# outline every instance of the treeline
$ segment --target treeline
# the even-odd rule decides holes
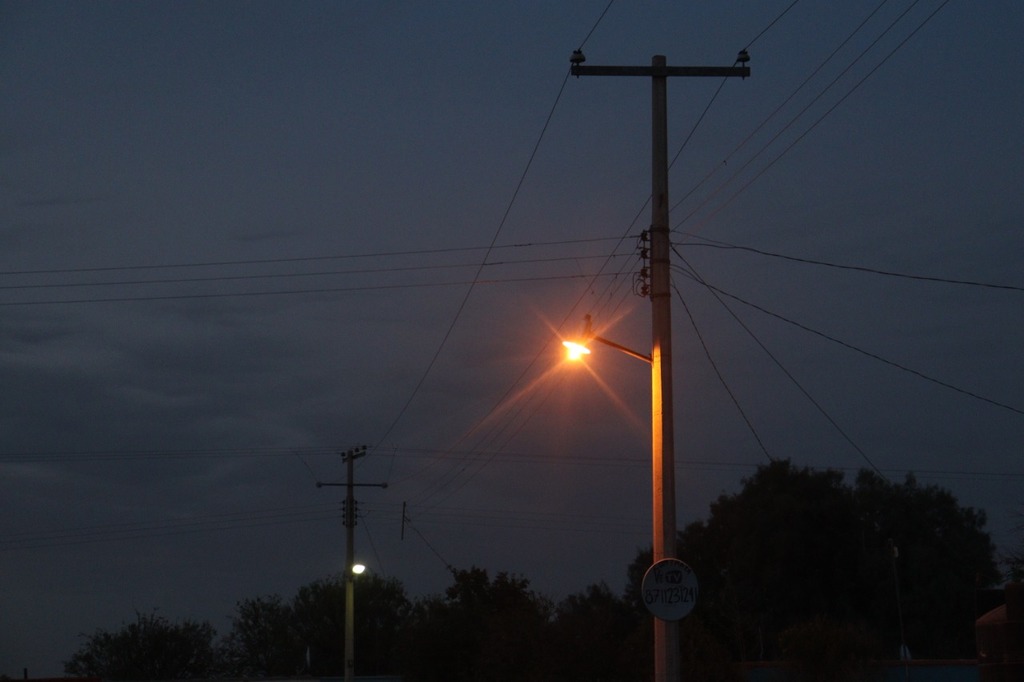
[[[786,659],[828,680],[879,659],[895,659],[904,647],[916,658],[974,658],[975,591],[1000,581],[994,548],[985,529],[984,511],[961,507],[947,490],[918,484],[912,476],[897,484],[865,470],[848,486],[839,472],[797,468],[784,461],[761,467],[735,495],[723,495],[712,504],[708,520],[689,524],[679,535],[679,556],[693,567],[700,581],[700,596],[695,611],[681,625],[681,660],[688,679],[728,682],[740,679],[736,662]],[[651,618],[639,600],[639,585],[651,557],[642,551],[627,569],[627,585],[621,594],[600,583],[556,602],[534,591],[525,577],[475,568],[453,571],[451,585],[441,594],[411,600],[397,579],[363,574],[355,582],[355,668],[358,675],[401,675],[407,682],[645,680],[652,676]],[[171,622],[154,614],[138,614],[118,631],[96,631],[65,663],[66,674],[118,680],[137,680],[342,675],[345,590],[341,575],[305,584],[290,600],[274,594],[239,601],[228,633],[220,638],[208,622]]]

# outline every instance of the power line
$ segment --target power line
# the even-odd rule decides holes
[[[455,264],[402,266],[304,272],[252,274],[240,275],[219,275],[215,276],[163,279],[121,280],[0,285],[0,290],[60,289],[74,288],[177,284],[278,279],[290,279],[306,277],[320,277],[346,275],[386,274],[476,268],[477,264]],[[606,260],[610,258],[622,258],[624,254],[613,254],[606,255],[579,255],[486,262],[485,266],[490,267],[561,262],[568,261]]]
[[[948,4],[949,0],[943,0],[935,10],[931,13],[844,94],[805,130],[797,136],[778,154],[712,212],[705,221],[723,210],[794,148],[814,130],[887,62],[900,49],[912,38],[940,11]],[[824,91],[802,111],[745,164],[728,180],[716,190],[712,197],[739,175],[753,160],[763,152],[822,95]],[[861,56],[869,50],[921,0],[916,0],[868,47]],[[673,231],[691,217],[703,206],[710,202],[710,198],[673,227]],[[854,61],[833,82],[837,82],[856,62]]]
[[[874,10],[867,15],[862,21],[811,73],[728,154],[719,164],[714,167],[672,206],[673,211],[680,206],[721,168],[726,166],[730,160],[734,156],[788,104],[838,53],[867,23],[889,0],[881,0]],[[744,164],[741,170],[750,164],[758,156],[783,132],[795,123],[802,113],[792,120],[763,148]],[[707,203],[733,179],[730,178],[695,210],[698,210]],[[773,25],[795,5],[795,0],[769,27]],[[822,96],[832,85],[831,83],[818,97]],[[759,39],[767,29],[764,30],[754,40]]]
[[[614,0],[610,0],[590,30],[579,45],[578,50],[582,51],[582,49],[596,30],[614,3]]]
[[[336,503],[255,509],[180,518],[67,527],[41,531],[19,532],[0,535],[0,552],[31,550],[108,542],[132,542],[172,536],[325,521],[336,521],[342,514]],[[459,507],[435,507],[419,512],[425,525],[496,527],[526,530],[609,533],[630,535],[646,532],[647,518],[625,518],[620,515],[570,513],[501,508]],[[997,482],[1024,479],[1024,473],[1017,471],[954,469],[898,469],[889,467],[881,471],[894,477],[909,473],[920,479],[962,479]],[[759,466],[748,462],[729,461],[686,460],[679,462],[680,469],[710,471],[732,470],[753,471]],[[397,522],[401,514],[399,506],[373,503],[365,505],[368,512],[382,511],[391,522]],[[407,516],[404,521],[445,565],[449,565],[413,522]],[[828,470],[856,474],[857,468],[828,466]]]
[[[450,324],[445,331],[437,348],[427,364],[426,368],[413,388],[409,396],[394,419],[380,438],[378,442],[385,442],[400,422],[416,397],[436,364],[467,304],[474,289],[480,281],[480,275],[492,250],[495,246],[514,205],[550,124],[569,78],[567,72],[561,85],[522,173],[496,229],[482,261],[458,306]]]
[[[332,446],[316,447],[283,446],[275,448],[228,448],[212,450],[194,449],[164,451],[152,449],[104,451],[53,451],[0,453],[0,464],[29,463],[44,464],[114,462],[130,463],[137,460],[202,458],[206,459],[265,458],[285,458],[299,455],[336,457],[336,448]],[[397,446],[394,457],[401,459],[422,459],[435,462],[439,459],[458,461],[470,460],[482,454],[494,461],[514,463],[518,466],[550,466],[553,462],[561,466],[596,467],[616,469],[647,469],[650,460],[645,454],[632,458],[621,454],[609,455],[577,453],[559,453],[510,451],[504,448],[488,450],[463,450]],[[912,469],[916,476],[993,479],[1024,478],[1024,472],[963,469]],[[758,466],[747,462],[687,459],[678,463],[678,466],[695,470],[750,469]],[[377,510],[386,503],[375,502],[366,506]],[[838,470],[857,471],[848,467],[830,467]],[[899,471],[891,468],[883,468],[885,472]]]
[[[154,459],[231,458],[250,458],[331,455],[336,455],[335,447],[305,446],[276,448],[262,447],[173,449],[98,450],[24,451],[14,452],[0,452],[0,461],[34,463],[96,461],[133,461]]]
[[[1024,286],[1009,285],[944,277],[904,273],[865,266],[844,264],[801,257],[768,251],[752,247],[732,244],[720,241],[705,239],[704,243],[690,242],[676,244],[681,247],[701,247],[742,251],[793,262],[891,277],[895,278],[992,289],[1024,292]]]
[[[503,245],[456,247],[368,252],[364,253],[324,255],[320,256],[300,256],[260,259],[225,260],[215,261],[193,261],[164,264],[140,264],[113,266],[94,266],[74,268],[60,268],[0,271],[0,276],[72,274],[142,270],[179,269],[253,265],[268,265],[330,261],[413,256],[420,257],[430,255],[461,253],[468,253],[552,246],[560,246],[617,240],[612,237],[591,238],[534,242],[526,242]]]
[[[90,298],[33,300],[25,301],[0,301],[0,307],[11,307],[115,303],[236,298],[364,292],[378,292],[412,288],[490,285],[516,283],[573,280],[612,277],[613,275],[598,273],[582,273],[570,275],[495,278],[421,283],[363,285],[309,288],[289,290],[276,290],[153,295],[98,297]]]
[[[571,74],[571,69],[566,72],[523,171],[519,178],[510,200],[501,219],[491,242],[491,248],[495,245],[523,185],[553,118],[558,105],[562,97]],[[385,442],[403,417],[431,371],[448,340],[476,284],[475,279],[460,303],[451,324],[445,333],[437,350],[429,362],[425,371],[396,417],[380,440]],[[549,344],[543,344],[531,362],[523,370],[494,406],[467,432],[467,436],[477,430],[505,401],[542,355]],[[585,44],[612,6],[612,0],[606,6],[580,45]],[[611,260],[610,256],[602,266],[598,273],[603,273],[604,269]],[[598,276],[590,278],[591,282],[597,281]]]
[[[688,274],[695,278],[697,282],[706,287],[724,308],[790,381],[818,411],[833,428],[858,454],[869,466],[873,470],[885,479],[884,475],[867,454],[781,362],[739,317],[732,310],[718,295],[718,290],[708,284],[673,246],[673,250],[687,266],[689,270]]]
[[[673,288],[689,320],[709,362],[718,379],[733,403],[762,452],[769,461],[775,461],[768,451],[756,429],[729,385],[714,359],[686,301],[677,287],[673,283]]]
[[[426,538],[414,524],[413,524],[411,519],[403,515],[403,524],[408,526],[415,533],[428,548],[441,562],[448,571],[454,573],[455,569]]]
[[[763,307],[720,289],[708,283],[701,281],[704,286],[713,291],[793,326],[884,364],[912,375],[934,384],[961,394],[1020,415],[1024,415],[1024,409],[1019,408],[981,395],[936,378],[917,370],[885,358],[875,353],[863,349],[773,312]]]
[[[793,0],[785,9],[753,38],[745,44],[744,50],[748,50],[751,46],[777,24],[800,0]]]
[[[176,449],[104,450],[17,452],[0,452],[0,463],[68,463],[91,462],[131,462],[156,459],[223,459],[278,458],[324,456],[337,457],[336,448],[332,446],[314,447],[284,447],[269,448]],[[449,459],[457,461],[474,457],[480,454],[501,458],[511,459],[521,463],[549,463],[553,460],[549,454],[532,452],[510,452],[506,450],[466,449],[436,449],[417,447],[395,447],[395,456],[399,458]],[[647,458],[640,458],[635,461],[621,455],[611,456],[576,454],[558,454],[557,461],[561,464],[590,464],[615,467],[646,464]]]
[[[0,551],[34,549],[115,541],[136,540],[199,532],[217,531],[285,524],[312,522],[338,518],[340,514],[336,504],[326,505],[321,504],[253,510],[140,522],[123,522],[91,526],[61,528],[49,531],[18,532],[0,536]]]

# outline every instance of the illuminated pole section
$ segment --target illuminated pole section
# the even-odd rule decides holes
[[[652,479],[653,501],[653,562],[676,558],[676,519],[670,304],[671,300],[667,130],[667,76],[703,77],[745,77],[750,75],[749,67],[668,67],[664,55],[654,55],[651,67],[607,66],[583,66],[584,55],[578,50],[572,55],[572,75],[645,76],[652,79],[652,221],[650,229],[651,249],[652,353]],[[678,622],[654,618],[655,682],[677,682],[680,678]],[[736,62],[745,64],[749,59],[744,50]]]

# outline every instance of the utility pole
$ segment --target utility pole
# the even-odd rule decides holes
[[[667,77],[746,77],[750,75],[746,50],[740,52],[736,62],[744,66],[722,67],[667,67],[665,55],[654,55],[651,66],[584,66],[585,56],[577,49],[571,57],[571,75],[624,76],[642,76],[652,78],[652,183],[651,262],[652,348],[651,356],[652,424],[653,562],[676,558],[676,519],[670,304],[671,300],[667,128]],[[678,682],[680,675],[678,622],[654,618],[655,682]]]
[[[346,529],[346,555],[344,575],[345,582],[344,665],[344,682],[353,682],[354,678],[354,579],[355,575],[354,546],[354,531],[357,517],[354,488],[358,486],[387,488],[387,483],[364,483],[358,484],[354,482],[354,461],[366,455],[367,447],[361,446],[342,453],[342,457],[347,466],[347,483],[316,483],[317,487],[335,487],[344,485],[346,489],[346,496],[344,514],[344,525]]]

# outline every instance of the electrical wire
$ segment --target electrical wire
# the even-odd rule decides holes
[[[495,233],[491,246],[495,244],[517,198],[552,120],[570,77],[571,69],[566,73],[536,142]],[[471,285],[460,305],[453,321],[426,370],[414,388],[411,396],[400,410],[398,415],[380,440],[386,441],[406,412],[437,360],[467,302],[474,285]],[[490,410],[467,431],[467,435],[475,432],[480,426],[488,421],[514,392],[516,388],[528,374],[549,346],[550,342],[542,345],[534,357]],[[580,50],[603,20],[614,2],[610,1],[580,44]],[[609,258],[598,272],[603,274],[604,268],[611,259]],[[592,277],[591,284],[599,278]],[[571,312],[566,315],[567,320]]]
[[[715,174],[722,168],[726,167],[734,156],[742,149],[813,80],[816,75],[865,27],[870,20],[889,0],[882,0],[844,40],[839,43],[828,56],[813,69],[808,76],[735,147],[699,181],[684,194],[670,209],[673,213],[677,209]],[[795,123],[795,118],[772,138],[772,142],[783,132]],[[770,26],[775,23],[797,3],[793,2]],[[763,31],[744,49],[749,49],[750,45],[763,35]],[[758,152],[743,167],[747,166],[762,152]],[[694,213],[711,200],[708,199],[695,209]],[[722,189],[720,188],[712,194],[712,198]],[[824,91],[818,95],[820,99]]]
[[[367,523],[365,514],[360,514],[359,516],[363,521],[362,528],[368,543],[375,558],[378,569],[382,575],[387,576],[388,574],[375,544]]]
[[[230,530],[286,524],[307,523],[339,518],[341,514],[334,502],[328,505],[308,505],[232,512],[183,518],[136,522],[123,522],[99,525],[65,528],[49,531],[16,532],[0,536],[0,551],[34,549],[106,542],[149,539],[189,533]]]
[[[515,413],[500,424],[495,424],[483,433],[469,451],[473,454],[461,468],[451,471],[445,476],[439,478],[431,497],[431,507],[436,506],[451,498],[461,490],[503,451],[511,441],[541,409],[549,396],[553,393],[556,387],[555,382],[544,382],[547,389],[543,397],[536,400],[512,400],[511,403],[516,406]],[[489,414],[497,413],[504,405],[509,395],[507,392]],[[462,438],[456,445],[460,444],[467,438]],[[532,367],[532,362],[527,371]]]
[[[808,401],[825,419],[833,428],[858,454],[870,468],[885,479],[884,475],[867,454],[838,423],[753,332],[718,295],[718,290],[706,282],[678,251],[675,247],[671,248],[689,269],[683,272],[690,276],[712,293],[719,303],[761,349]]]
[[[791,10],[798,4],[799,0],[794,0],[789,5],[752,39],[745,44],[744,50],[748,50],[762,37],[770,30]]]
[[[672,286],[688,318],[709,363],[721,384],[736,408],[765,457],[771,462],[775,461],[768,451],[764,443],[746,412],[728,383],[714,359],[701,331],[685,299],[673,282]]]
[[[985,403],[1017,414],[1024,415],[1024,409],[995,400],[939,379],[856,346],[768,310],[763,307],[720,289],[702,280],[701,285],[716,293],[727,297],[767,315],[800,329],[886,365],[912,375],[933,384]]]
[[[282,447],[278,448],[266,447],[219,448],[213,449],[201,448],[185,449],[97,450],[75,450],[20,452],[0,452],[0,462],[35,463],[117,461],[139,461],[157,459],[189,459],[196,458],[205,459],[286,457],[299,456],[336,455],[334,447],[307,446],[309,447]]]
[[[390,258],[413,256],[419,259],[425,256],[514,250],[541,247],[576,245],[620,240],[614,237],[587,238],[531,242],[521,242],[512,244],[488,246],[476,246],[384,251],[316,256],[299,256],[259,259],[181,262],[165,264],[141,264],[114,266],[97,266],[73,268],[10,270],[0,272],[0,277],[33,276],[42,275],[164,270],[246,266],[251,265],[273,265],[348,260]],[[484,261],[488,265],[496,263]]]
[[[18,301],[0,301],[0,307],[18,307],[142,302],[221,299],[321,294],[367,292],[378,292],[413,288],[491,285],[517,283],[574,280],[614,277],[614,275],[595,272],[569,275],[558,275],[525,277],[483,278],[437,282],[398,284],[381,284],[307,288],[288,290],[239,291],[234,292],[122,296],[63,299],[53,299]]]
[[[590,30],[586,35],[579,45],[578,50],[582,51],[583,48],[600,24],[614,3],[614,0],[609,0],[609,1],[605,8],[599,16]]]
[[[386,442],[401,421],[423,386],[448,342],[463,312],[474,289],[479,282],[480,276],[492,250],[496,244],[514,205],[552,120],[569,78],[567,71],[529,158],[496,229],[482,261],[459,304],[451,322],[444,333],[438,346],[428,362],[427,366],[394,419],[377,442]]]
[[[861,78],[855,83],[833,104],[746,182],[705,217],[701,225],[705,224],[728,206],[802,141],[839,107],[886,63],[948,4],[949,0],[943,0],[935,9]],[[691,218],[729,184],[734,180],[786,130],[792,125],[833,85],[852,68],[855,63],[877,44],[879,40],[916,6],[920,0],[915,0],[908,8],[890,23],[889,27],[881,34],[809,104],[802,109],[795,117],[735,173],[714,191],[711,196],[672,227],[673,232]]]
[[[130,286],[264,280],[271,279],[290,279],[308,277],[320,277],[346,275],[387,274],[475,268],[477,264],[456,263],[452,264],[420,265],[415,266],[364,268],[356,269],[302,272],[235,275],[221,275],[201,277],[128,280],[110,280],[87,282],[73,282],[0,285],[0,290],[64,289],[95,287]],[[607,255],[580,255],[487,262],[484,266],[491,267],[573,261],[582,261],[622,257],[614,253]]]
[[[198,449],[188,450],[153,450],[0,452],[0,463],[15,464],[61,464],[65,463],[136,462],[154,460],[211,459],[234,459],[277,458],[282,459],[294,456],[338,456],[334,448],[299,448],[286,446],[278,448],[246,448],[211,450]],[[494,459],[505,459],[525,464],[547,464],[551,462],[551,455],[501,449],[468,448],[463,450],[453,448],[395,447],[395,458],[413,459],[466,461],[482,454]],[[632,460],[622,456],[607,456],[563,453],[557,458],[560,464],[568,465],[617,467],[646,466],[647,459]],[[321,480],[310,470],[314,480]]]
[[[729,78],[721,78],[719,85],[678,149],[669,164],[669,169],[673,167],[705,118],[724,87]],[[752,39],[748,42],[741,52],[746,52],[758,40],[779,22],[800,0],[794,0],[785,9]],[[669,210],[672,211],[688,197],[690,193],[687,194]]]
[[[454,573],[455,569],[426,538],[409,517],[405,517],[403,523],[413,531],[433,554],[437,557],[448,571]]]
[[[1024,292],[1024,286],[1011,285],[935,276],[905,273],[865,266],[844,264],[784,254],[751,247],[732,244],[720,241],[697,237],[704,240],[704,243],[689,242],[676,244],[681,247],[701,247],[741,251],[792,262],[877,275],[902,279],[991,289]]]
[[[125,522],[0,534],[0,552],[7,552],[103,543],[139,542],[164,537],[281,525],[318,523],[328,521],[336,522],[344,516],[336,503],[271,508],[263,508],[218,514],[137,522]],[[635,535],[646,532],[649,520],[609,514],[595,515],[510,509],[467,507],[436,507],[419,512],[425,525],[436,526],[502,527],[525,530],[587,532]],[[1000,483],[1024,478],[1023,472],[961,469],[915,469],[909,472],[919,479],[960,480]],[[677,463],[678,469],[702,471],[754,471],[758,466],[749,462],[729,461],[686,460]],[[369,503],[365,505],[366,512],[398,524],[402,509],[398,504]],[[446,566],[451,566],[407,516],[404,522]],[[829,470],[854,474],[860,470],[855,468],[830,466]],[[888,476],[897,476],[908,471],[889,468],[883,470]],[[645,469],[647,462],[635,461],[628,466]],[[430,456],[435,450],[423,450],[420,456]]]

